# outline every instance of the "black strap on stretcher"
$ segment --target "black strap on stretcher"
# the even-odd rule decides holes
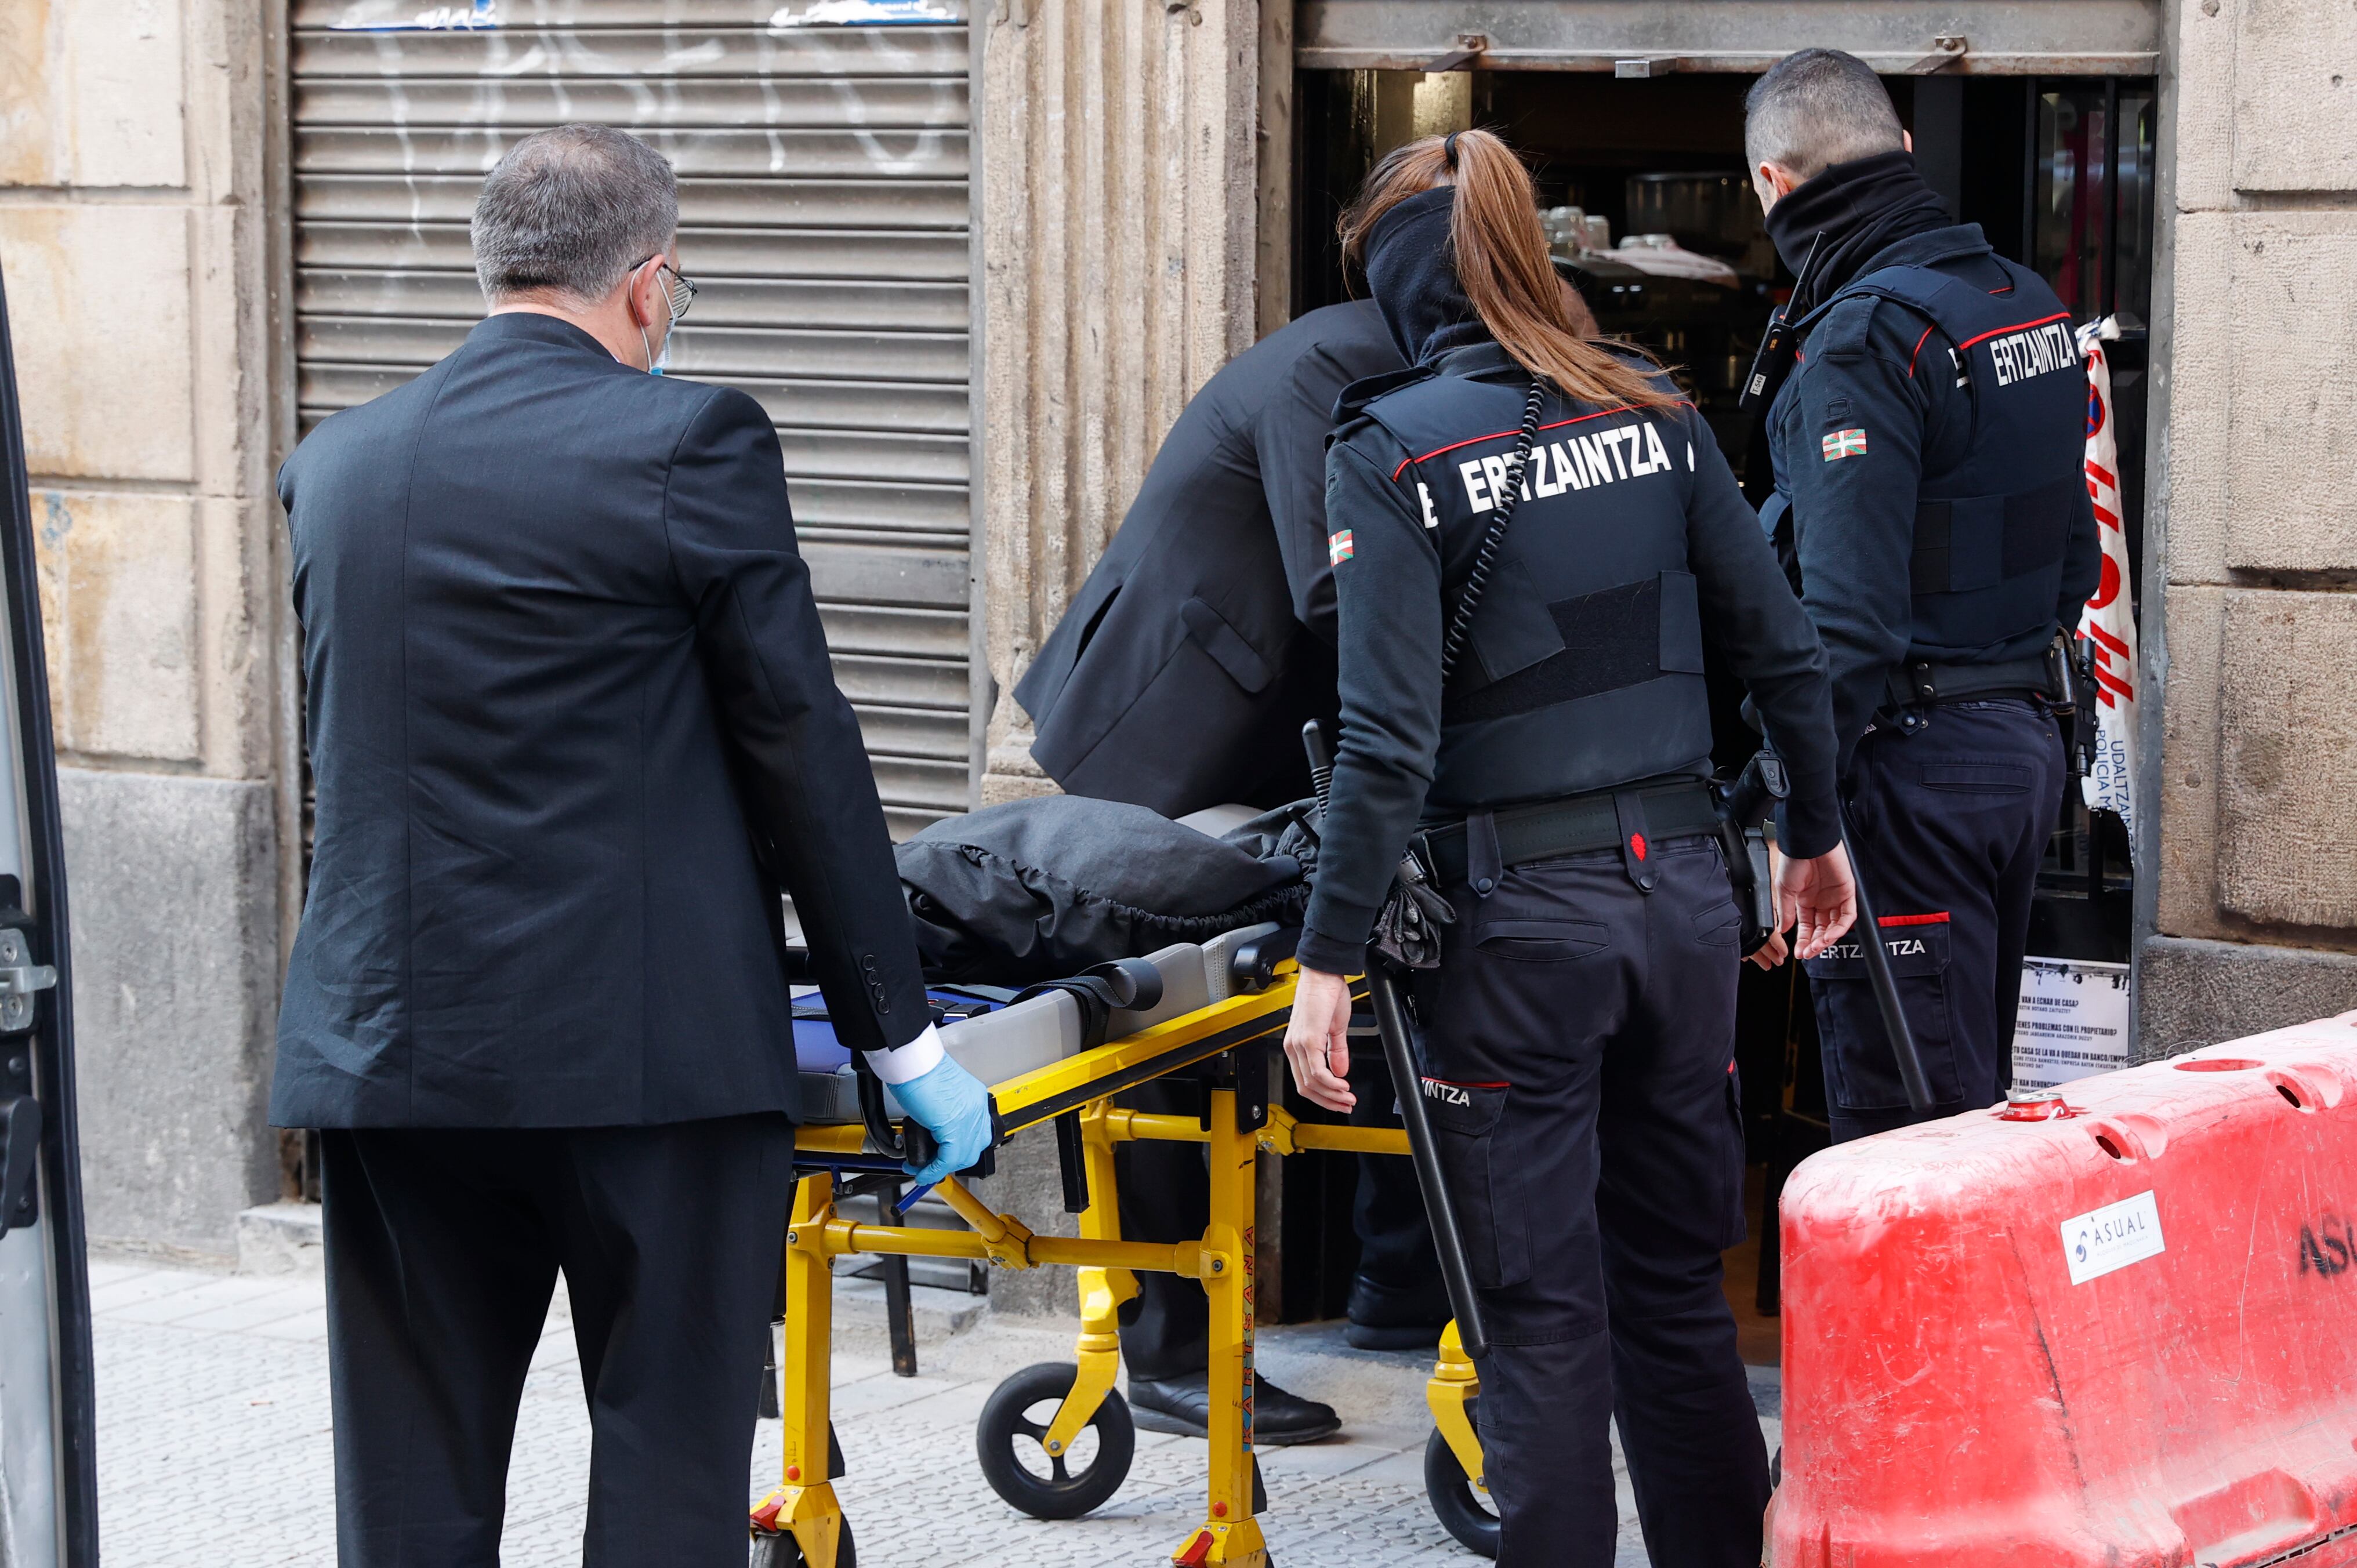
[[[1480,1362],[1490,1347],[1481,1305],[1475,1291],[1458,1220],[1424,1102],[1423,1076],[1415,1056],[1398,980],[1385,960],[1370,946],[1364,979],[1409,1146],[1460,1343],[1469,1358]],[[1332,772],[1331,753],[1321,728],[1313,720],[1302,732],[1313,779],[1318,780],[1321,826]]]
[[[1017,1004],[1040,995],[1060,993],[1072,996],[1078,1005],[1082,1026],[1082,1050],[1093,1050],[1105,1043],[1112,1013],[1124,1010],[1143,1011],[1159,1004],[1164,990],[1160,971],[1144,958],[1126,958],[1094,964],[1078,975],[1036,983],[1014,994],[1010,1001]]]
[[[1146,1010],[1160,1004],[1164,984],[1158,969],[1143,958],[1128,958],[1096,964],[1076,976],[1037,983],[1013,995],[1012,1003],[1059,993],[1071,995],[1078,1006],[1082,1028],[1082,1051],[1093,1050],[1105,1043],[1113,1013],[1118,1010]],[[1067,1110],[1054,1116],[1064,1208],[1069,1214],[1083,1214],[1092,1202],[1086,1176],[1083,1133],[1078,1110]]]

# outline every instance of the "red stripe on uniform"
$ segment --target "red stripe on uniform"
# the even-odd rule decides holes
[[[1460,447],[1520,435],[1518,427],[1493,433],[1450,444],[1420,456],[1404,459],[1391,478],[1395,482],[1407,467],[1416,465]],[[1618,407],[1538,426],[1534,430],[1541,432],[1622,413],[1637,412],[1635,404]],[[1648,406],[1695,406],[1689,400],[1679,399],[1671,404]]]
[[[1923,344],[1935,328],[1932,326],[1927,326],[1924,332],[1919,338],[1911,352],[1908,375],[1911,380],[1914,376],[1916,360]]]
[[[1972,347],[1990,338],[2014,332],[2023,331],[2061,320],[2067,320],[2070,313],[2066,310],[2042,318],[1993,329],[1968,339],[1959,345],[1960,350],[1967,350]]]
[[[1885,916],[1879,918],[1878,924],[1883,927],[1901,927],[1949,923],[1951,918],[1949,912],[1940,911],[1921,914]]]

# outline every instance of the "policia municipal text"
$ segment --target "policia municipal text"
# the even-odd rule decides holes
[[[1744,681],[1791,778],[1781,892],[1808,957],[1846,930],[1854,897],[1839,841],[1831,704],[1824,652],[1703,420],[1649,361],[1570,332],[1523,166],[1494,134],[1473,131],[1414,142],[1385,158],[1343,220],[1343,239],[1412,368],[1357,384],[1343,395],[1327,470],[1342,726],[1286,1050],[1302,1092],[1328,1108],[1349,1110],[1348,987],[1410,840],[1454,909],[1438,967],[1414,975],[1426,1098],[1491,1332],[1478,1412],[1507,1565],[1609,1562],[1617,1521],[1606,1432],[1616,1412],[1653,1561],[1749,1568],[1758,1562],[1768,1466],[1720,1284],[1720,1250],[1739,1237],[1742,1144],[1731,1063],[1739,923],[1706,789],[1711,736],[1702,673],[1706,634]],[[1443,651],[1469,582],[1478,602],[1448,679]],[[1499,508],[1512,507],[1509,530],[1479,569]]]
[[[1777,492],[1761,511],[1825,643],[1851,839],[1934,1103],[1911,1110],[1867,975],[1862,933],[1809,961],[1835,1140],[1988,1105],[2004,1095],[2036,870],[2056,820],[2068,764],[2051,703],[2072,698],[2066,640],[2099,576],[2100,547],[2083,468],[2086,387],[2066,308],[2038,274],[1995,254],[1975,224],[1956,225],[1920,175],[1886,91],[1867,65],[1839,51],[1808,49],[1765,72],[1748,98],[1747,149],[1771,240],[1800,278],[1786,315],[1798,365],[1761,364]]]

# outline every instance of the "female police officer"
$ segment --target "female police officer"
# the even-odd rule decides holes
[[[1346,391],[1328,457],[1328,522],[1339,614],[1341,734],[1286,1050],[1302,1092],[1332,1110],[1350,1108],[1347,986],[1410,836],[1457,913],[1438,968],[1415,976],[1426,1096],[1491,1333],[1478,1415],[1508,1564],[1610,1562],[1617,1519],[1606,1432],[1616,1410],[1652,1560],[1677,1564],[1756,1564],[1768,1487],[1765,1455],[1720,1287],[1719,1251],[1740,1238],[1741,1134],[1730,1070],[1739,922],[1712,827],[1702,642],[1709,635],[1744,682],[1792,779],[1780,891],[1804,953],[1823,950],[1849,923],[1852,894],[1839,846],[1825,657],[1703,420],[1650,361],[1574,336],[1566,326],[1525,170],[1497,136],[1471,131],[1412,143],[1385,158],[1342,220],[1342,237],[1412,368]],[[1485,571],[1475,567],[1501,506],[1511,521]],[[1452,628],[1470,580],[1478,609]],[[1463,642],[1443,679],[1452,630]]]

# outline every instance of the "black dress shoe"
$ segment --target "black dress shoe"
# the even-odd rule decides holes
[[[1210,1406],[1207,1374],[1197,1373],[1166,1380],[1129,1379],[1127,1397],[1135,1426],[1146,1431],[1208,1438]],[[1258,1446],[1283,1446],[1316,1442],[1335,1434],[1341,1424],[1332,1407],[1290,1394],[1254,1373],[1254,1438]]]
[[[1343,1337],[1353,1348],[1374,1350],[1433,1350],[1451,1316],[1444,1287],[1436,1281],[1399,1290],[1360,1274],[1353,1279]]]

